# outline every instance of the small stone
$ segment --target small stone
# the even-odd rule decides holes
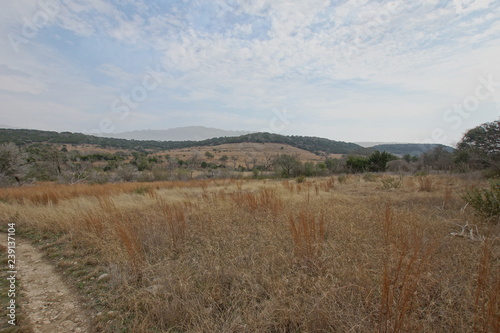
[[[97,278],[97,281],[105,280],[109,279],[109,274],[105,273],[101,275]]]
[[[107,314],[109,317],[113,317],[116,316],[117,312],[118,311],[108,311]]]
[[[156,285],[152,285],[144,289],[148,292],[156,296],[160,290],[162,286],[158,284],[154,284]]]

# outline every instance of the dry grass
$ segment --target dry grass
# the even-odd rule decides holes
[[[499,332],[500,253],[499,226],[485,224],[477,218],[455,193],[469,185],[470,180],[449,176],[432,176],[432,191],[421,190],[413,177],[404,177],[399,188],[381,189],[379,184],[351,176],[336,184],[332,178],[314,179],[298,185],[295,181],[220,180],[214,181],[62,186],[45,184],[27,188],[5,189],[0,192],[0,218],[4,223],[15,218],[19,232],[42,241],[45,250],[80,288],[90,309],[95,311],[94,328],[96,332],[468,332]],[[466,223],[482,237],[456,237]],[[104,273],[110,274],[107,279],[96,279]]]

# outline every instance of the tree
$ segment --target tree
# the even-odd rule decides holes
[[[187,160],[188,167],[192,170],[196,168],[200,162],[200,155],[199,151],[193,151],[191,154],[191,158]]]
[[[298,167],[300,165],[300,161],[296,155],[282,154],[278,154],[275,158],[273,164],[281,168],[282,176],[286,178],[292,176],[292,172],[294,168]]]
[[[335,173],[341,172],[344,168],[344,165],[345,161],[340,159],[333,158],[327,157],[324,162],[326,166],[326,167],[330,172]]]
[[[224,167],[229,158],[227,155],[223,155],[223,156],[218,159],[222,162],[222,164],[224,165]]]
[[[25,174],[27,166],[27,155],[24,150],[19,147],[13,143],[7,143],[0,145],[0,183],[6,183],[8,184],[15,180],[19,183],[21,178]]]
[[[146,156],[148,155],[143,153],[137,152],[133,152],[132,154],[133,156],[133,160],[129,163],[136,166],[138,170],[138,171],[151,170],[152,168],[152,164],[155,164]]]
[[[72,154],[74,153],[64,153],[52,145],[48,144],[34,144],[26,148],[26,150],[29,155],[28,159],[32,165],[30,172],[31,176],[39,180],[55,180],[60,176],[63,171],[67,161],[67,157],[78,158]]]
[[[215,157],[214,156],[211,152],[207,151],[206,150],[205,155],[207,158],[207,159],[211,159]]]
[[[369,159],[364,157],[351,155],[352,156],[349,156],[346,162],[346,166],[354,173],[363,172],[367,171],[368,168],[370,164],[370,160]]]
[[[233,162],[233,169],[236,169],[236,165],[238,160],[238,156],[237,155],[233,155],[232,154],[231,159]]]
[[[375,172],[385,172],[387,169],[387,163],[390,161],[395,160],[398,158],[397,157],[387,152],[381,152],[377,150],[376,151],[372,153],[369,157],[369,170]]]
[[[467,131],[461,140],[457,145],[458,151],[455,159],[460,162],[465,162],[475,168],[489,168],[498,173],[500,173],[500,120],[485,123]]]
[[[441,170],[448,170],[452,169],[453,165],[453,153],[446,150],[441,146],[438,146],[433,149],[422,154],[419,158],[424,168],[428,169]]]
[[[409,155],[411,154],[406,154],[403,156],[403,160],[407,162],[408,163],[416,162],[418,161],[418,157],[417,156]]]

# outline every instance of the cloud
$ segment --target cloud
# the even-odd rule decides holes
[[[379,119],[408,118],[408,126],[400,122],[396,135],[415,136],[434,126],[429,119],[441,119],[442,111],[474,90],[478,76],[499,71],[500,3],[488,0],[423,1],[415,2],[353,0],[338,2],[319,0],[301,1],[259,0],[170,1],[43,0],[57,5],[57,12],[15,51],[6,39],[0,40],[0,46],[4,51],[0,57],[0,88],[9,98],[1,101],[2,109],[14,109],[17,104],[43,107],[58,105],[55,109],[78,111],[80,116],[96,123],[84,125],[96,127],[101,119],[109,117],[117,127],[131,129],[135,126],[159,128],[163,120],[168,128],[188,121],[181,113],[190,113],[192,121],[229,124],[225,119],[237,120],[243,126],[267,127],[273,109],[286,107],[307,120],[288,127],[298,131],[329,134],[328,125],[338,129],[336,118],[345,123],[357,122],[364,126],[359,132],[376,136],[376,130],[365,127]],[[130,112],[135,118],[121,119],[111,109],[113,101],[141,85],[149,67],[160,67],[164,78],[160,87],[148,92],[148,97]],[[23,38],[23,24],[42,9],[40,3],[20,0],[5,4],[7,10],[0,12],[0,34],[15,33]],[[76,127],[66,117],[67,127]],[[478,114],[470,119],[483,120]]]
[[[16,76],[0,75],[0,90],[2,90],[17,93],[27,93],[36,95],[41,93],[47,89],[39,82],[37,82],[31,78],[27,78]]]

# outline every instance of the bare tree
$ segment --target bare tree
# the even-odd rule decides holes
[[[247,156],[244,161],[245,161],[246,166],[247,170],[252,170],[255,168],[258,161],[258,159],[256,155],[252,153],[247,152],[246,155]]]
[[[92,163],[87,161],[84,162],[77,161],[68,163],[68,169],[62,172],[59,178],[62,182],[71,184],[75,184],[83,182],[87,180],[91,176],[92,168]]]
[[[231,159],[233,162],[233,169],[236,169],[236,165],[238,160],[238,156],[237,155],[233,155],[232,154]]]
[[[8,184],[15,180],[19,183],[22,176],[26,173],[27,165],[27,155],[24,150],[19,147],[13,143],[7,143],[0,145],[0,183],[6,183]]]
[[[201,160],[200,157],[200,152],[195,150],[195,151],[192,152],[191,157],[187,162],[188,162],[188,167],[191,169],[193,169],[197,167]]]
[[[265,152],[264,153],[264,163],[263,165],[265,170],[270,170],[272,166],[274,157],[271,153]]]

